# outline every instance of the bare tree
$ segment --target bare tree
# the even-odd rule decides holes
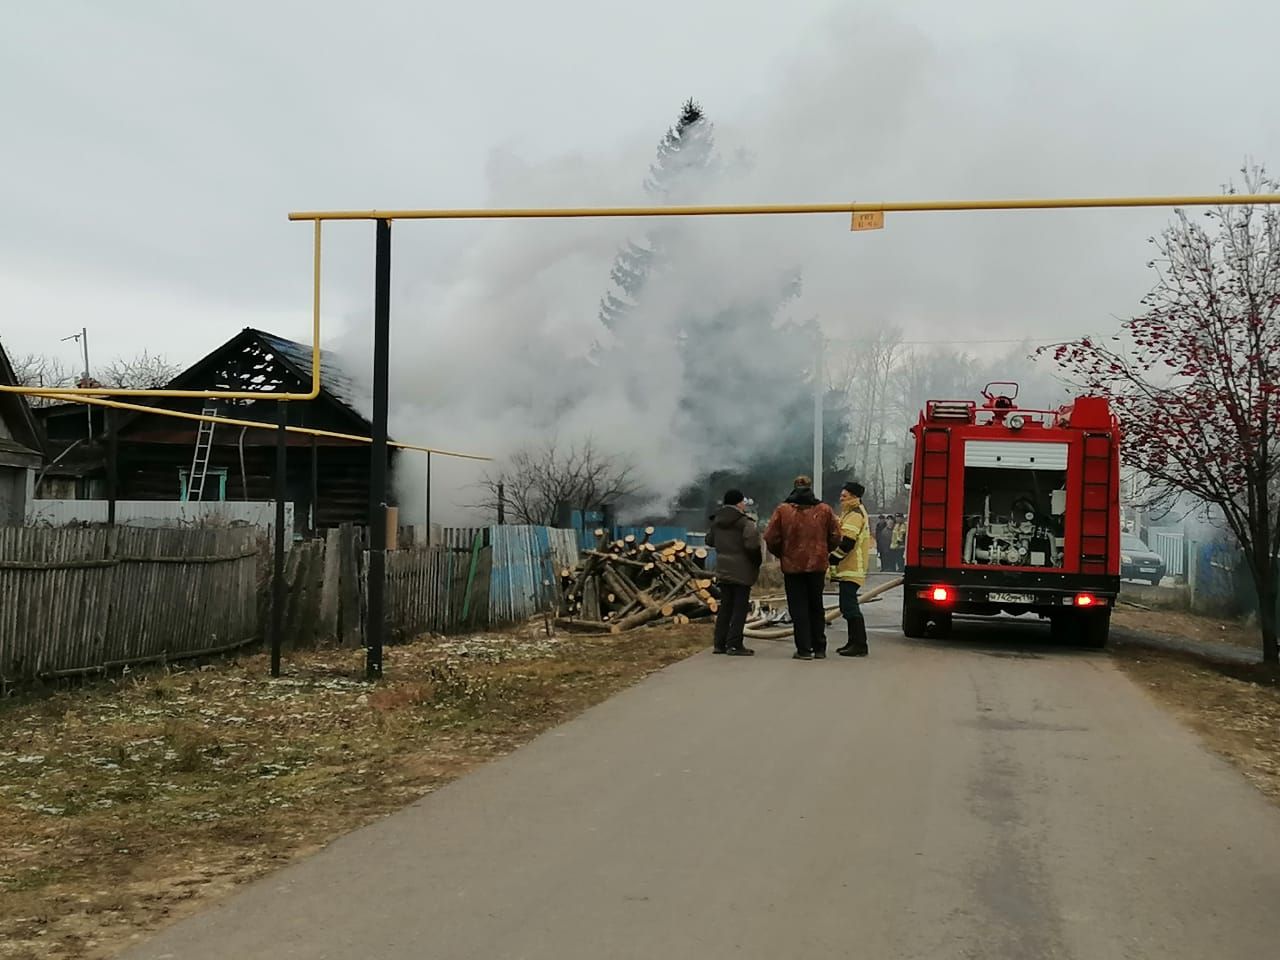
[[[141,354],[129,359],[118,357],[101,369],[97,378],[103,386],[127,389],[155,389],[167,385],[181,371],[178,366],[169,362],[162,355],[152,355],[144,350]]]
[[[163,357],[145,351],[131,358],[118,357],[94,373],[91,385],[128,389],[153,389],[165,386],[180,372],[180,368]],[[57,388],[72,388],[80,384],[82,371],[72,368],[55,357],[33,353],[28,353],[11,359],[18,384],[24,386]],[[33,405],[39,406],[57,402],[47,398],[31,397]]]
[[[851,431],[845,464],[851,475],[864,478],[871,491],[871,500],[882,504],[890,497],[883,461],[883,447],[892,440],[890,397],[901,348],[901,330],[888,326],[854,342],[831,370],[832,386],[848,403]]]
[[[75,386],[79,375],[57,358],[33,353],[28,353],[10,358],[15,375],[17,386],[62,388]],[[28,398],[33,406],[43,406],[54,402],[48,399],[34,396]]]
[[[603,453],[590,437],[580,445],[562,446],[554,439],[521,448],[504,461],[499,472],[487,474],[481,484],[486,496],[477,506],[497,514],[500,501],[508,515],[518,523],[548,526],[553,525],[562,506],[585,511],[599,510],[636,494],[640,488],[633,478],[634,467],[624,459]]]
[[[1280,562],[1280,209],[1245,205],[1210,209],[1208,230],[1181,210],[1155,243],[1159,256],[1149,264],[1158,271],[1155,288],[1143,300],[1147,312],[1122,324],[1123,341],[1114,345],[1087,338],[1049,348],[1060,364],[1086,386],[1110,397],[1121,416],[1127,460],[1169,496],[1185,492],[1218,509],[1242,548],[1257,592],[1264,662],[1280,663],[1277,641],[1277,580]],[[1271,193],[1280,187],[1260,166],[1242,170],[1248,193]]]

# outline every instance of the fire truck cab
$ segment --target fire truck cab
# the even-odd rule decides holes
[[[991,383],[983,391],[984,402],[930,400],[913,429],[915,457],[905,470],[910,506],[905,561],[902,630],[907,637],[948,636],[954,615],[1036,614],[1049,621],[1055,639],[1096,648],[1105,646],[1120,578],[1119,479],[1120,428],[1105,397],[1082,396],[1055,411],[1019,408],[1017,383]]]

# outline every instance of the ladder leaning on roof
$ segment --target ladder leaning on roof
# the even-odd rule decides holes
[[[199,422],[195,449],[186,492],[186,501],[201,501],[210,461],[214,430],[216,425],[214,421],[205,420]],[[216,406],[206,405],[202,410],[202,416],[216,416],[218,411]]]

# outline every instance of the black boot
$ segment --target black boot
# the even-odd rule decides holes
[[[837,650],[838,655],[849,657],[868,656],[868,651],[866,625],[862,617],[846,620],[849,638],[846,644]]]

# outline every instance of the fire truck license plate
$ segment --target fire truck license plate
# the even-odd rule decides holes
[[[988,601],[994,603],[1019,604],[1030,604],[1034,602],[1034,596],[1030,594],[998,592],[992,592],[988,594]]]

